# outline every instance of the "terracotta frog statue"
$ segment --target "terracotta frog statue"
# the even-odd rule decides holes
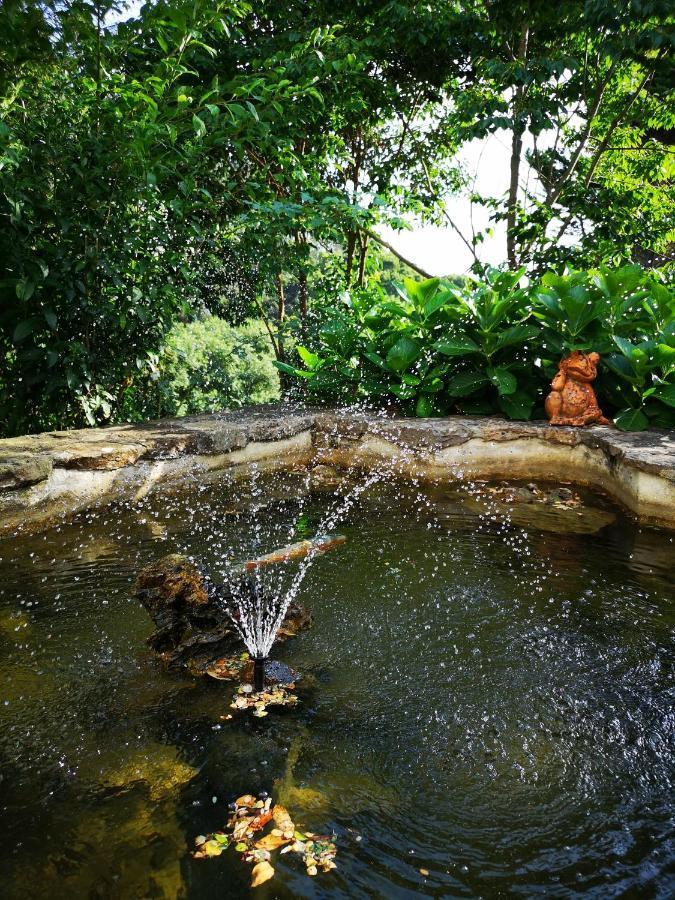
[[[576,350],[560,362],[558,371],[551,385],[552,391],[545,400],[545,410],[551,424],[580,426],[590,424],[611,424],[599,408],[596,396],[590,383],[595,380],[597,373],[597,364],[600,358],[598,352],[587,353]]]

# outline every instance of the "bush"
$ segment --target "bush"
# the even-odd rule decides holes
[[[304,368],[275,364],[284,371],[304,380],[311,391],[339,401],[397,402],[404,413],[429,416],[451,413],[482,414],[500,412],[512,419],[543,417],[543,403],[560,358],[572,349],[597,350],[603,358],[596,387],[601,405],[621,429],[638,431],[648,426],[675,428],[675,291],[636,265],[557,275],[549,273],[525,289],[518,286],[524,272],[488,271],[484,282],[460,286],[444,284],[438,278],[420,282],[405,279],[397,299],[356,294],[334,312],[320,329],[314,350],[298,347]]]
[[[192,414],[273,401],[279,398],[279,377],[273,363],[273,353],[269,338],[262,322],[254,321],[234,327],[218,317],[212,316],[203,320],[175,326],[169,334],[166,345],[158,360],[154,386],[156,394],[156,412],[158,416]]]

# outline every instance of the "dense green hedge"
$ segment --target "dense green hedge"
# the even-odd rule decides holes
[[[543,418],[543,403],[561,356],[574,349],[595,350],[603,356],[595,387],[602,407],[623,430],[675,427],[675,291],[636,265],[557,275],[550,273],[525,288],[519,286],[523,273],[488,272],[485,280],[460,287],[432,279],[422,282],[404,281],[397,298],[352,296],[325,321],[313,348],[297,348],[304,367],[276,364],[284,371],[304,380],[310,391],[341,401],[395,402],[405,413],[428,416],[452,413],[481,414],[500,412],[513,419]]]
[[[256,321],[233,327],[218,317],[212,316],[202,320],[175,326],[169,334],[166,345],[158,359],[154,375],[152,412],[158,416],[192,414],[273,401],[279,398],[279,377],[273,363],[273,353],[269,338],[262,322]]]

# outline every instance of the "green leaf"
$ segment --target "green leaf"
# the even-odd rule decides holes
[[[197,138],[202,138],[206,133],[206,127],[202,119],[197,115],[193,113],[192,121],[193,127],[195,131]]]
[[[534,325],[528,325],[521,324],[512,326],[499,334],[495,343],[495,350],[499,350],[505,347],[527,342],[526,341],[539,337],[540,329]]]
[[[53,310],[45,309],[44,314],[45,319],[52,330],[55,330],[57,326],[57,317]]]
[[[662,383],[655,386],[652,390],[651,395],[671,407],[675,407],[675,384],[669,383]]]
[[[462,372],[455,376],[448,382],[447,389],[449,395],[455,397],[463,397],[473,393],[485,385],[489,384],[488,376],[484,373],[480,372]]]
[[[15,328],[13,335],[13,343],[19,343],[32,333],[35,327],[37,320],[33,317],[26,319],[19,322]]]
[[[535,397],[522,390],[518,390],[508,396],[500,396],[498,399],[498,404],[501,410],[512,420],[528,420],[531,418],[535,403]]]
[[[379,368],[383,369],[387,368],[385,360],[380,356],[376,353],[372,351],[367,351],[362,355],[368,360],[372,363]]]
[[[17,298],[23,301],[28,301],[33,294],[36,286],[34,282],[26,278],[22,278],[17,283],[15,289]]]
[[[655,349],[654,354],[657,365],[667,368],[675,365],[675,348],[663,343],[658,343]]]
[[[312,378],[315,373],[311,371],[304,370],[296,368],[278,360],[274,360],[273,363],[278,370],[286,374],[306,379]]]
[[[479,346],[467,335],[462,333],[439,339],[434,345],[435,349],[443,355],[453,357],[459,357],[469,355],[480,350]]]
[[[441,290],[434,296],[424,304],[423,311],[424,318],[429,318],[454,298],[454,292],[449,290]]]
[[[308,369],[312,370],[317,368],[321,362],[320,357],[303,346],[298,346],[297,349],[298,354]]]
[[[671,429],[675,428],[675,409],[665,407],[659,404],[659,409],[656,404],[652,404],[654,408],[649,411],[648,415],[650,427],[665,429]]]
[[[431,396],[422,395],[418,397],[415,408],[415,416],[422,418],[426,418],[439,415],[439,409]]]
[[[632,353],[635,348],[633,344],[629,341],[622,337],[615,335],[614,334],[612,339],[621,352],[626,358],[631,359]]]
[[[393,345],[387,354],[386,359],[386,363],[389,369],[396,372],[404,372],[420,357],[421,349],[417,341],[405,336],[403,336]]]
[[[514,393],[517,388],[517,379],[510,371],[503,367],[498,367],[489,371],[489,376],[491,381],[497,388],[500,395],[509,395]]]
[[[624,409],[614,419],[614,423],[621,431],[641,431],[647,428],[650,422],[642,411],[638,409]]]
[[[602,360],[610,370],[624,379],[633,383],[639,380],[636,377],[634,369],[629,359],[618,354],[610,354]]]
[[[399,385],[391,385],[389,389],[391,393],[403,400],[407,400],[411,399],[416,395],[417,391],[415,387],[403,384]]]
[[[403,278],[403,284],[407,295],[415,302],[418,307],[423,307],[429,302],[436,292],[440,283],[440,278],[432,278],[419,282],[409,278]]]

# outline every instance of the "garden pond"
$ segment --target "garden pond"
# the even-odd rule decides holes
[[[231,483],[226,476],[132,504],[90,511],[41,533],[0,540],[0,806],[3,897],[96,898],[234,898],[251,896],[250,869],[232,848],[214,859],[193,859],[195,837],[222,828],[234,797],[267,791],[288,810],[297,827],[335,836],[337,869],[310,878],[294,853],[278,856],[274,878],[252,892],[257,897],[411,898],[416,897],[670,897],[675,890],[672,785],[674,768],[673,653],[675,543],[673,533],[637,526],[604,498],[569,487],[488,484],[418,485],[384,479],[371,485],[347,510],[338,528],[348,541],[310,566],[297,598],[314,612],[314,626],[271,651],[303,675],[297,707],[272,711],[265,719],[230,711],[234,684],[167,671],[144,644],[153,624],[131,591],[140,568],[169,552],[187,553],[215,574],[226,566],[316,533],[349,481],[297,472]]]

